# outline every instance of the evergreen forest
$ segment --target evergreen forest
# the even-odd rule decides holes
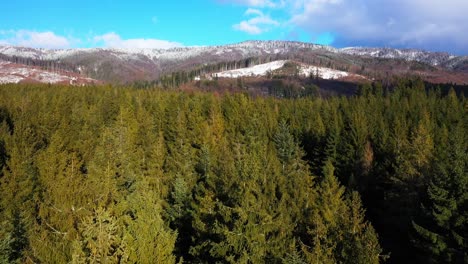
[[[291,99],[254,96],[243,93],[219,94],[202,92],[105,86],[81,87],[33,84],[7,84],[0,87],[0,263],[289,263],[468,263],[468,102],[463,94],[426,88],[423,82],[416,80],[400,80],[389,92],[379,84],[364,85],[355,96],[322,98],[318,96]]]

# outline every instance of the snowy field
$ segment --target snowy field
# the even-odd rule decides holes
[[[289,61],[286,60],[280,60],[245,68],[240,69],[225,71],[213,74],[213,77],[226,78],[251,77],[249,76],[266,76],[268,72],[272,72],[281,68]],[[306,77],[312,75],[318,75],[319,78],[326,79],[338,79],[346,77],[350,75],[348,72],[340,71],[328,68],[308,65],[303,64],[299,64],[299,75]]]
[[[299,74],[303,76],[309,76],[314,75],[312,76],[317,76],[322,79],[338,79],[343,78],[349,76],[349,72],[340,71],[328,68],[312,66],[308,65],[300,65]]]
[[[226,78],[234,78],[252,76],[266,76],[269,71],[273,71],[279,69],[283,67],[287,61],[285,60],[278,60],[280,61],[275,61],[268,63],[257,65],[252,67],[233,70],[225,71],[218,73],[213,74],[213,77]]]

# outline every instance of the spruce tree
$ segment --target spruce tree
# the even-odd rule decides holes
[[[429,178],[426,191],[426,198],[423,203],[420,218],[413,221],[413,226],[415,231],[414,240],[415,246],[424,252],[424,261],[431,263],[466,263],[468,260],[468,248],[466,242],[468,239],[468,210],[467,206],[468,200],[468,168],[467,139],[465,134],[466,130],[463,124],[458,124],[447,137],[447,144],[445,148],[439,148],[437,155],[436,165]]]

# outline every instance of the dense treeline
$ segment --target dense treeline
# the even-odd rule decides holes
[[[65,63],[59,60],[52,60],[36,59],[23,57],[13,56],[9,56],[4,54],[0,54],[0,60],[7,61],[18,64],[23,64],[28,66],[39,67],[44,70],[55,72],[69,72],[80,73],[75,66],[67,63]]]
[[[410,261],[422,263],[467,263],[468,176],[467,171],[466,100],[451,92],[445,97],[434,91],[427,92],[419,82],[403,82],[394,92],[384,95],[377,84],[351,98],[299,99],[253,98],[240,93],[221,97],[206,93],[189,93],[104,87],[17,86],[5,85],[0,88],[0,263],[174,263],[180,261],[195,263],[376,263],[387,260],[395,262]]]

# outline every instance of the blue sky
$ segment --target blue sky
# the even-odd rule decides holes
[[[468,1],[464,0],[291,0],[215,0],[169,1],[152,0],[116,1],[105,0],[99,1],[15,0],[2,2],[2,16],[0,16],[0,44],[52,48],[107,47],[126,48],[167,48],[181,46],[216,45],[235,43],[247,40],[295,40],[333,45],[337,47],[352,46],[381,46],[403,48],[420,48],[429,50],[446,51],[458,54],[468,54],[468,18],[465,14],[468,10]]]

